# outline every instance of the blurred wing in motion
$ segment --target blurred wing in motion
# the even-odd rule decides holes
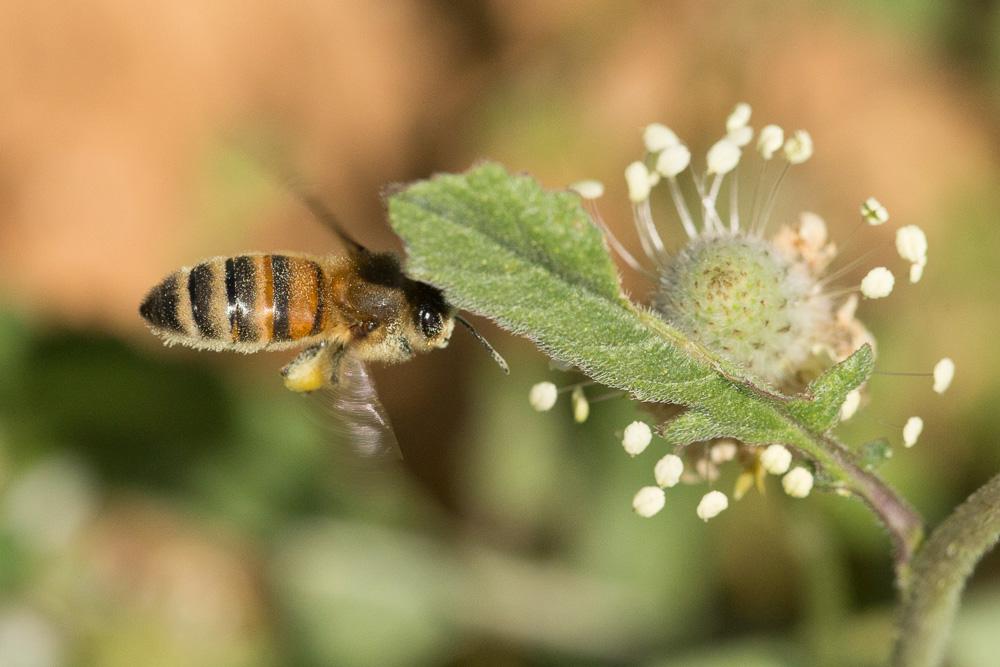
[[[364,363],[348,353],[341,353],[336,373],[336,382],[330,391],[331,396],[330,407],[334,415],[334,430],[357,454],[366,459],[402,460],[402,454],[385,410],[377,395],[373,381]]]

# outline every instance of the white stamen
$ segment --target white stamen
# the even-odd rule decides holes
[[[749,126],[743,126],[729,131],[727,134],[727,138],[739,147],[744,147],[752,141],[753,137],[753,129]]]
[[[715,143],[709,150],[707,154],[707,165],[709,174],[723,175],[731,171],[735,168],[739,161],[741,156],[740,148],[728,138],[724,138]]]
[[[909,417],[902,431],[903,435],[904,446],[908,448],[916,444],[924,426],[923,421],[920,417]]]
[[[702,498],[697,507],[696,513],[699,518],[706,522],[718,515],[728,507],[728,497],[723,493],[716,490],[708,493]]]
[[[676,145],[680,143],[679,139],[675,133],[667,127],[659,123],[652,123],[646,127],[643,133],[643,141],[646,148],[650,153],[655,153]]]
[[[529,393],[529,402],[532,408],[540,412],[544,412],[550,410],[556,402],[558,391],[555,385],[551,382],[541,382],[533,385]]]
[[[884,267],[877,267],[868,272],[862,281],[860,288],[863,295],[867,298],[874,299],[883,298],[891,294],[894,286],[895,279],[891,271]]]
[[[848,421],[857,411],[860,405],[861,399],[861,395],[860,390],[856,389],[851,391],[847,394],[843,403],[840,409],[840,421]]]
[[[788,162],[792,164],[800,164],[808,160],[813,155],[813,143],[811,137],[807,131],[803,130],[797,130],[787,140],[784,145],[784,153]]]
[[[915,225],[908,225],[898,229],[896,233],[895,243],[899,255],[904,259],[915,264],[926,264],[928,245],[926,236],[922,229]]]
[[[782,445],[776,444],[767,447],[760,455],[760,462],[765,471],[774,475],[781,475],[787,472],[790,466],[792,460],[792,456],[789,450]]]
[[[764,160],[770,160],[777,151],[781,148],[784,143],[784,133],[782,127],[772,124],[762,127],[758,137],[757,148]]]
[[[813,474],[804,467],[796,467],[786,474],[782,479],[782,485],[787,495],[797,498],[804,498],[808,496],[813,486],[814,480]]]
[[[752,109],[750,105],[744,102],[741,102],[736,105],[731,113],[728,117],[726,123],[727,132],[732,132],[747,125],[751,117]]]
[[[668,183],[673,201],[676,209],[681,219],[682,225],[690,239],[696,238],[698,234],[691,215],[675,178],[669,178]]]
[[[869,197],[860,207],[862,217],[872,226],[877,226],[883,224],[889,220],[889,214],[886,208],[874,197]]]
[[[628,188],[630,200],[635,203],[639,203],[648,199],[651,190],[650,175],[648,169],[642,162],[637,161],[629,164],[625,171],[625,177]]]
[[[683,461],[679,456],[672,454],[668,454],[661,458],[656,464],[654,468],[654,476],[659,487],[673,487],[678,483],[683,473],[684,467]]]
[[[737,454],[738,448],[736,443],[732,441],[723,441],[716,444],[711,448],[710,457],[713,463],[720,464],[733,460]]]
[[[635,512],[640,516],[646,518],[650,518],[662,510],[665,505],[665,494],[662,488],[655,486],[644,486],[635,495],[632,502],[632,506]]]
[[[650,427],[644,422],[638,421],[634,421],[625,428],[623,436],[622,445],[626,452],[631,456],[636,456],[644,451],[650,443],[652,438],[652,433]]]
[[[673,178],[682,172],[689,166],[691,158],[690,150],[684,144],[678,144],[664,149],[657,158],[656,167],[657,172],[669,178]]]
[[[909,274],[910,282],[912,283],[916,283],[920,281],[922,277],[926,265],[926,261],[922,263],[915,263],[911,265]]]
[[[936,393],[943,394],[949,387],[954,377],[955,371],[955,363],[949,358],[942,358],[935,366],[933,370],[933,389]]]
[[[571,395],[571,403],[574,420],[578,423],[582,423],[586,421],[589,415],[589,403],[582,388],[578,386],[573,391]]]
[[[569,186],[569,189],[578,193],[583,199],[594,200],[603,196],[604,192],[604,185],[600,181],[594,180],[583,180]]]

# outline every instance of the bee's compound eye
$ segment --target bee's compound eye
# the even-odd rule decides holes
[[[433,338],[439,334],[442,328],[442,322],[440,314],[435,310],[425,306],[418,311],[418,319],[419,325],[426,338]]]

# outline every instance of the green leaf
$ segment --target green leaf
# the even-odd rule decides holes
[[[576,366],[601,384],[624,390],[639,400],[683,405],[695,410],[662,429],[675,441],[698,437],[733,437],[750,444],[781,442],[801,449],[821,461],[830,460],[806,425],[793,419],[786,407],[794,403],[800,415],[819,423],[827,407],[844,388],[856,381],[854,368],[867,352],[816,382],[813,401],[790,402],[748,376],[735,364],[724,362],[694,341],[688,339],[656,314],[635,305],[623,296],[602,234],[583,209],[578,195],[567,192],[546,192],[530,176],[512,176],[499,165],[485,163],[459,175],[443,175],[399,189],[388,199],[391,223],[407,245],[411,275],[441,287],[455,306],[490,317],[512,332],[532,338],[549,356]]]
[[[668,421],[659,428],[659,435],[670,445],[674,447],[683,447],[698,442],[727,436],[726,429],[715,421],[709,414],[698,410],[688,410],[688,411]]]
[[[844,402],[848,393],[864,384],[870,376],[874,367],[874,356],[870,345],[865,344],[842,362],[831,368],[809,385],[807,399],[797,399],[790,402],[787,406],[788,411],[812,430],[821,433],[827,432],[838,423],[840,409]]]

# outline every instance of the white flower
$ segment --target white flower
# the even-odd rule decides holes
[[[813,486],[814,480],[812,473],[804,467],[796,467],[786,474],[782,479],[782,485],[786,493],[790,496],[797,498],[804,498],[808,496]]]
[[[594,180],[584,180],[573,184],[568,188],[579,194],[582,198],[591,200],[601,198],[604,193],[604,185],[600,181]]]
[[[657,484],[661,487],[674,487],[679,481],[683,472],[684,466],[682,459],[678,456],[673,454],[668,454],[661,458],[656,464],[654,468],[654,475]]]
[[[648,518],[653,516],[663,509],[665,502],[665,493],[659,486],[644,486],[635,495],[632,502],[633,509],[641,517]]]
[[[656,165],[657,172],[669,178],[675,177],[686,169],[690,163],[691,158],[691,154],[688,148],[681,143],[663,150],[658,157]]]
[[[726,138],[739,147],[745,146],[751,142],[753,138],[753,129],[748,126],[743,126],[729,131]]]
[[[919,417],[914,416],[909,418],[904,426],[902,431],[903,435],[904,446],[908,448],[915,445],[923,429],[923,420]]]
[[[586,421],[589,415],[589,403],[582,388],[578,386],[573,391],[571,395],[571,404],[574,420],[578,423],[582,423]]]
[[[794,164],[799,164],[808,160],[813,155],[813,143],[811,137],[807,131],[803,130],[797,130],[787,140],[784,145],[784,154],[789,163]]]
[[[872,226],[877,226],[889,221],[889,214],[886,208],[874,197],[870,197],[860,206],[860,211],[863,218]]]
[[[867,298],[874,299],[886,297],[892,292],[894,285],[895,279],[892,273],[885,267],[877,267],[868,272],[861,283],[861,292]]]
[[[544,412],[550,410],[554,405],[557,399],[558,392],[556,386],[551,382],[541,382],[533,385],[529,393],[529,402],[532,408],[540,412]]]
[[[652,433],[650,427],[645,422],[639,421],[634,421],[625,428],[623,436],[622,445],[626,452],[631,456],[636,456],[644,451],[650,443],[652,438]]]
[[[720,464],[733,460],[737,454],[738,448],[736,443],[732,441],[723,441],[712,446],[710,453],[710,457],[713,463]]]
[[[840,409],[840,421],[847,421],[856,413],[861,401],[861,395],[860,390],[856,389],[851,391],[847,394],[843,403]]]
[[[711,174],[723,175],[733,170],[737,165],[741,156],[740,148],[728,138],[724,138],[715,143],[709,150],[707,154],[707,160],[708,172]]]
[[[762,157],[766,160],[770,160],[777,151],[781,148],[784,143],[784,133],[781,127],[776,125],[770,124],[762,128],[758,138],[757,147]]]
[[[760,462],[765,471],[771,474],[777,475],[781,475],[788,471],[792,458],[790,451],[782,445],[778,444],[774,444],[767,447],[760,455]]]
[[[896,247],[899,254],[903,259],[915,264],[921,264],[926,263],[928,244],[926,236],[922,230],[917,225],[907,225],[897,230],[895,240]]]
[[[955,363],[949,358],[942,358],[935,366],[933,372],[933,389],[936,393],[943,394],[949,387],[953,379],[955,372]]]
[[[728,117],[726,123],[727,132],[732,132],[747,125],[751,117],[752,109],[750,105],[744,102],[741,102],[736,105],[731,113]]]
[[[696,509],[697,516],[706,522],[718,515],[728,507],[728,499],[726,495],[719,491],[712,491],[703,496]]]
[[[635,203],[643,202],[648,199],[652,185],[649,171],[646,166],[641,162],[637,161],[629,164],[625,171],[625,177],[628,188],[630,200]]]
[[[911,283],[915,283],[919,282],[923,274],[927,262],[922,262],[918,263],[911,264],[909,275],[910,281]]]
[[[653,123],[646,126],[643,135],[643,141],[646,148],[650,153],[655,153],[666,149],[680,143],[679,139],[675,133],[667,127],[659,123]]]

